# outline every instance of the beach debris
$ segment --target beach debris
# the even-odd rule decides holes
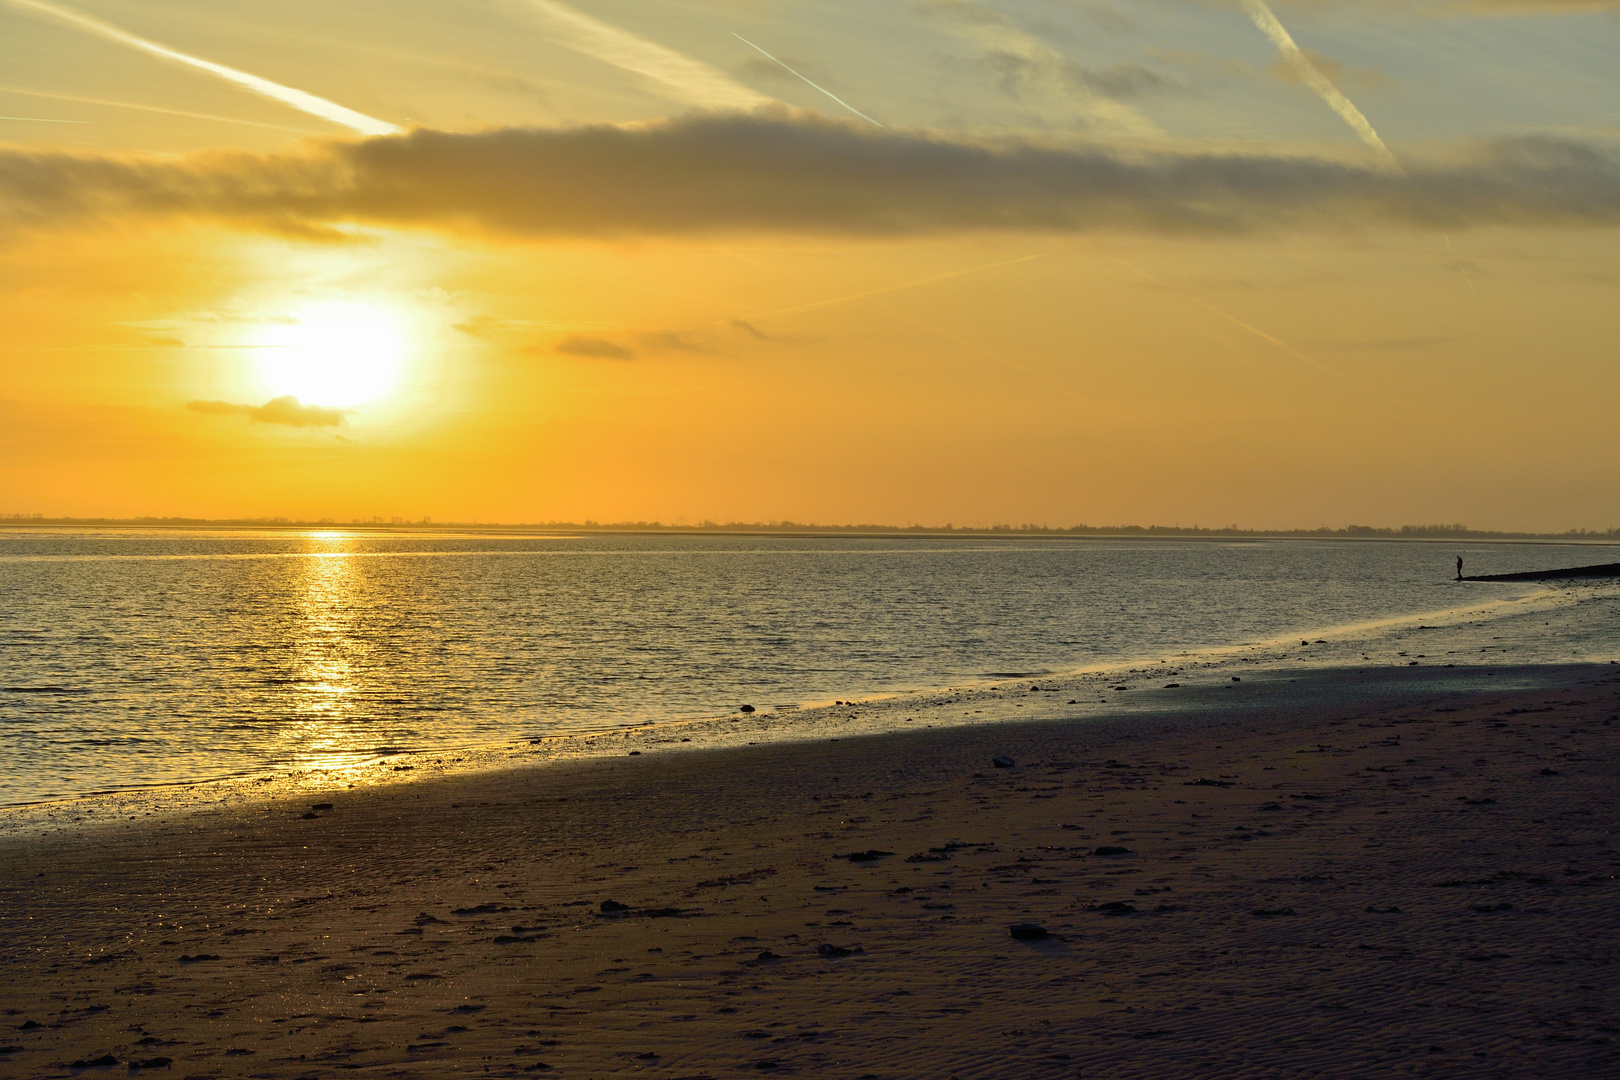
[[[301,820],[314,820],[320,817],[319,815],[311,811],[312,812],[307,812],[301,815]]]
[[[1104,845],[1095,848],[1092,854],[1098,857],[1108,857],[1132,854],[1131,849],[1122,846],[1108,845]]]
[[[756,710],[754,706],[750,704],[743,704],[739,709],[740,712],[747,714],[754,713]]]
[[[1011,937],[1018,940],[1041,940],[1049,937],[1049,932],[1043,927],[1034,923],[1016,923],[1009,926],[1009,932]]]
[[[105,1068],[117,1065],[118,1061],[109,1053],[93,1059],[79,1059],[70,1063],[68,1067],[74,1069]]]
[[[660,1056],[655,1052],[650,1052],[650,1051],[635,1055],[636,1059],[641,1060],[657,1060]]]
[[[854,863],[872,862],[884,857],[892,856],[894,852],[875,849],[869,849],[864,851],[851,852],[843,857]]]
[[[769,1059],[763,1059],[755,1063],[755,1068],[759,1070],[772,1070],[776,1069],[780,1066],[776,1061]]]
[[[24,1048],[16,1045],[0,1045],[0,1055],[19,1052]]]
[[[622,913],[630,910],[629,906],[620,902],[609,899],[600,902],[599,909],[601,913],[606,914]]]
[[[1091,909],[1106,916],[1115,917],[1131,915],[1137,913],[1137,909],[1132,903],[1121,901],[1112,901],[1096,905]]]
[[[220,960],[220,956],[216,954],[200,953],[195,955],[189,954],[182,954],[179,958],[179,963],[186,964]]]
[[[1073,705],[1078,704],[1078,701],[1075,699],[1070,699],[1066,704]]]
[[[310,809],[314,811],[330,811],[334,809],[334,804],[329,802],[323,802],[310,805]]]
[[[1540,771],[1540,775],[1545,776],[1555,776],[1559,775],[1558,771],[1550,768],[1544,768]]]
[[[172,1059],[165,1056],[159,1056],[142,1060],[130,1060],[129,1065],[130,1071],[137,1071],[142,1069],[165,1068],[172,1066]]]
[[[756,962],[767,962],[780,959],[782,958],[769,949],[765,949],[758,953],[755,959]]]
[[[1231,681],[1235,683],[1242,681],[1241,677],[1233,675],[1235,676],[1231,676]]]
[[[638,750],[633,750],[629,752],[628,756],[642,756],[642,752]]]
[[[740,1033],[742,1038],[755,1039],[766,1039],[770,1037],[770,1033],[766,1031],[757,1029],[750,1029]]]
[[[1252,915],[1258,918],[1267,918],[1292,916],[1296,914],[1294,909],[1290,907],[1282,907],[1284,908],[1272,909],[1258,908],[1253,910]]]
[[[44,1025],[34,1020],[30,1019],[18,1026],[18,1030],[27,1031],[41,1029]]]
[[[817,946],[817,953],[823,957],[834,958],[847,956],[862,953],[863,949],[859,946],[847,948],[825,943]]]
[[[508,906],[496,903],[483,903],[475,906],[453,909],[451,913],[458,916],[469,916],[507,912],[515,909]]]
[[[1384,908],[1380,908],[1370,905],[1365,908],[1366,913],[1383,914],[1398,914],[1403,912],[1399,906],[1393,905]]]
[[[1010,768],[1014,767],[1015,763],[1014,759],[1007,755],[996,755],[992,760],[993,765],[997,768]]]
[[[1229,788],[1235,786],[1234,782],[1208,778],[1201,778],[1194,781],[1188,781],[1184,782],[1184,786]]]
[[[1282,804],[1275,802],[1269,802],[1260,806],[1258,809],[1265,812],[1274,812],[1283,810]]]

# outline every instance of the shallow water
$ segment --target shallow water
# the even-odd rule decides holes
[[[1545,585],[1460,585],[1449,580],[1460,552],[1472,574],[1615,561],[1615,546],[1342,541],[1022,540],[693,537],[531,537],[323,532],[15,531],[0,538],[0,805],[284,768],[336,767],[404,750],[448,748],[734,712],[744,702],[775,713],[838,699],[1178,655],[1547,592]],[[1502,611],[1520,663],[1588,659],[1615,646],[1607,624],[1574,637],[1531,633],[1523,606]]]

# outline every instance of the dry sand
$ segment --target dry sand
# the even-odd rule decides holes
[[[821,1077],[1619,1076],[1615,802],[1620,761],[1620,668],[1563,670],[1546,690],[1485,691],[1429,685],[1375,698],[1304,681],[1292,696],[1245,708],[1080,722],[1051,721],[565,763],[0,840],[0,1075],[337,1076],[721,1077],[788,1073]],[[1046,940],[1013,940],[1010,924],[1041,924]]]

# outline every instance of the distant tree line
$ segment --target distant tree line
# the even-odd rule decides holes
[[[0,523],[84,527],[203,528],[315,528],[473,530],[492,533],[542,530],[547,532],[604,533],[978,536],[1049,537],[1117,537],[1388,538],[1477,540],[1619,540],[1620,528],[1601,530],[1575,529],[1554,533],[1477,530],[1461,524],[1404,525],[1397,528],[1354,525],[1338,528],[1323,526],[1312,529],[1244,529],[1234,525],[1214,528],[1153,525],[1051,527],[1037,524],[974,526],[875,525],[823,525],[783,520],[759,523],[703,521],[695,524],[668,524],[652,521],[629,521],[613,523],[552,521],[529,523],[437,522],[426,516],[416,520],[377,516],[341,521],[330,517],[315,520],[274,517],[215,519],[180,517],[86,518],[0,513]]]

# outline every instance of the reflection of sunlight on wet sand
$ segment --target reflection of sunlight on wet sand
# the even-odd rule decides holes
[[[309,558],[300,560],[303,568],[296,620],[287,629],[298,636],[290,651],[296,659],[281,737],[284,744],[282,759],[300,768],[329,769],[350,766],[372,749],[363,716],[357,712],[359,683],[366,645],[355,629],[359,582],[348,548],[350,538],[339,531],[307,533]]]

